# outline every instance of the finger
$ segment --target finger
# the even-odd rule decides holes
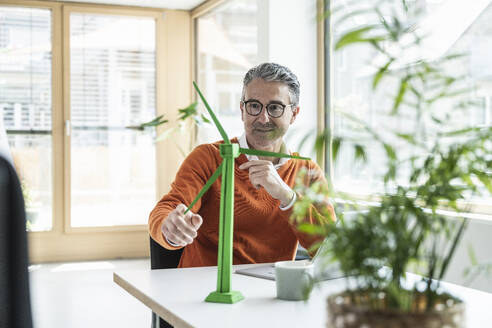
[[[267,165],[272,163],[270,161],[262,160],[251,160],[247,162],[240,165],[239,168],[242,169],[248,169],[253,166],[262,165]]]
[[[186,245],[185,241],[180,238],[174,233],[166,226],[165,227],[164,225],[162,230],[164,235],[168,241],[169,242],[176,245],[180,246],[184,246]]]
[[[173,221],[173,222],[179,230],[182,233],[187,236],[191,238],[195,238],[197,234],[196,231],[192,225],[184,219],[180,217]]]
[[[193,224],[192,219],[194,215],[197,215],[189,210],[184,216],[184,220],[188,225],[190,227],[196,230],[196,229]]]
[[[254,181],[257,183],[261,183],[265,182],[269,175],[269,173],[264,171],[260,171],[262,172],[258,172],[250,173],[249,175],[250,181]]]
[[[260,180],[254,177],[252,179],[250,176],[250,181],[251,183],[257,190],[261,188],[262,184]]]
[[[176,240],[179,244],[183,246],[189,244],[193,242],[193,238],[190,236],[186,234],[181,230],[180,229],[178,225],[174,224],[174,222],[170,222],[172,223],[168,227],[171,233],[171,238],[174,238],[171,240]]]
[[[192,217],[192,218],[191,222],[196,230],[198,230],[201,225],[202,225],[203,221],[202,217],[200,215],[196,214],[195,213]]]
[[[255,172],[270,171],[271,169],[270,165],[260,165],[256,166],[253,166],[249,168],[249,173]]]
[[[185,205],[181,203],[177,205],[176,210],[178,213],[183,214],[186,209],[187,209],[186,205]]]
[[[250,172],[250,176],[249,176],[251,184],[257,189],[259,189],[267,182],[268,176],[268,172],[259,172],[252,174]]]
[[[260,176],[267,176],[271,175],[271,172],[267,170],[259,170],[261,171],[250,172],[249,174],[250,178],[251,176],[255,177]]]

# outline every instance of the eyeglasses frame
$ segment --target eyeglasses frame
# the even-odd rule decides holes
[[[275,103],[269,103],[265,105],[259,101],[257,100],[252,99],[250,100],[245,100],[247,101],[241,100],[241,101],[248,115],[255,116],[259,116],[262,112],[264,107],[265,108],[269,117],[274,118],[278,118],[282,117],[285,112],[285,108],[289,106],[293,106],[294,105],[293,103],[289,104]],[[272,116],[268,110],[268,106],[272,104],[274,104],[279,105],[283,107],[282,112],[279,116]],[[245,105],[252,102],[258,103],[262,106],[258,114],[252,114],[247,110],[247,106]]]

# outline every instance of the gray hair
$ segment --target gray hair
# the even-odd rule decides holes
[[[246,86],[253,80],[257,78],[260,78],[267,82],[279,82],[283,83],[287,85],[289,89],[290,100],[294,107],[298,105],[299,101],[300,91],[300,84],[298,80],[296,75],[288,68],[284,66],[274,63],[262,63],[250,69],[246,74],[243,80],[243,85],[242,96],[244,101],[245,90]]]

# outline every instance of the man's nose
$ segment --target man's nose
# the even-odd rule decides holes
[[[264,123],[262,124],[269,122],[270,118],[269,116],[266,108],[263,108],[259,115],[257,120],[261,123]]]

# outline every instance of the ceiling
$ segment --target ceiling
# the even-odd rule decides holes
[[[148,7],[170,9],[175,9],[190,10],[201,4],[207,0],[63,0],[63,2],[95,3],[99,4],[120,5],[131,6]],[[60,0],[54,0],[57,1],[62,1]]]

